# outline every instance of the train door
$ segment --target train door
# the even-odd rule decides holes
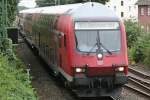
[[[38,33],[38,47],[40,50],[41,42],[41,36],[39,31]]]
[[[59,38],[59,65],[62,70],[66,71],[67,69],[67,50],[66,45],[67,47],[66,40],[66,34],[61,32]]]

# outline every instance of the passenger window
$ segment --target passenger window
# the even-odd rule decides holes
[[[59,37],[59,48],[61,48],[61,39]]]
[[[64,35],[64,47],[66,47],[66,35]]]

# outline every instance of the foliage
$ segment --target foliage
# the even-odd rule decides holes
[[[138,24],[138,23],[132,20],[127,20],[129,21],[125,21],[126,30],[127,36],[128,47],[128,51],[129,57],[128,55],[130,62],[132,62],[141,63],[146,65],[150,65],[150,34],[147,33],[143,31],[142,30]]]
[[[76,3],[80,3],[86,1],[98,2],[104,4],[110,0],[72,0]]]
[[[143,44],[144,50],[143,48],[143,53],[144,57],[143,62],[145,65],[150,65],[150,34],[146,34],[146,35],[143,39],[144,43]]]
[[[127,40],[128,48],[131,48],[133,45],[134,47],[134,45],[137,40],[137,38],[141,35],[139,34],[143,34],[143,33],[140,26],[138,24],[135,20],[128,19],[130,20],[126,20],[125,23],[126,30],[127,36]]]
[[[30,81],[28,76],[24,71],[22,68],[24,67],[22,63],[22,62],[17,59],[10,62],[11,61],[9,61],[7,56],[2,56],[4,55],[0,54],[0,80],[1,78],[0,85],[0,100],[34,100],[38,99],[36,98],[34,90],[31,85],[31,81]]]
[[[129,60],[132,62],[140,63],[141,61],[141,64],[144,60],[144,56],[145,58],[144,52],[146,41],[144,34],[141,28],[138,23],[134,20],[128,19],[130,20],[126,20],[125,23],[126,30],[127,36],[128,52],[129,56]]]
[[[137,41],[133,43],[135,44],[130,48],[129,49],[129,60],[135,61],[137,63],[143,63],[143,62],[145,58],[145,53],[144,55],[145,48],[145,44],[146,46],[147,42],[144,36],[139,36],[141,37],[138,37]]]
[[[150,65],[150,34],[143,34],[143,36],[140,36],[135,44],[135,46],[131,48],[134,48],[136,50],[132,53],[135,53],[134,58],[134,59],[137,63],[141,63],[146,65]]]
[[[132,47],[133,48],[128,48],[128,57],[130,64],[135,64],[136,59],[135,61],[136,57],[136,48]]]
[[[6,14],[6,16],[4,16],[5,20],[3,19],[2,21],[2,18],[0,20],[0,24],[1,26],[4,21],[5,26],[8,27],[12,26],[12,24],[15,19],[15,18],[17,11],[17,0],[7,0],[7,7],[5,6],[4,5],[5,12],[7,9],[7,13],[6,11],[4,15]],[[2,13],[2,6],[3,8],[2,4],[2,0],[0,0],[0,13]],[[6,0],[4,0],[5,2],[4,2],[6,6],[6,1]],[[0,16],[1,18],[3,16]],[[6,23],[5,24],[5,22],[6,22]]]
[[[15,17],[17,13],[17,0],[7,0],[8,3],[7,8],[7,12],[8,16],[7,14],[8,20],[7,22],[8,26],[12,26],[12,24],[15,19]]]
[[[13,52],[12,46],[12,42],[10,39],[6,38],[1,38],[0,41],[0,100],[35,100],[37,99],[35,95],[35,93],[32,87],[31,88],[31,83],[30,78],[25,72],[22,68],[23,67],[24,67],[22,63],[16,58]],[[17,0],[7,0],[7,14],[5,17],[1,16],[0,17],[2,17],[5,19],[0,18],[0,25],[4,27],[0,27],[0,30],[4,30],[4,28],[12,26],[12,24],[15,18],[15,14],[16,10]],[[2,8],[0,8],[0,13],[2,13]],[[1,5],[2,1],[0,1],[0,7],[2,7]],[[4,0],[5,2],[6,4],[6,0]]]
[[[63,4],[75,3],[79,3],[83,2],[90,1],[90,0],[36,0],[37,5],[42,6],[47,6],[51,5],[60,4],[62,5]],[[104,4],[110,0],[91,0],[91,1],[95,2],[99,2]]]
[[[17,0],[7,0],[7,3],[6,0],[4,0],[5,6],[4,6],[2,6],[2,0],[0,2],[0,13],[4,14],[2,15],[4,16],[0,16],[1,17],[0,20],[0,27],[1,25],[0,30],[1,35],[0,44],[0,52],[2,52],[7,55],[8,55],[11,60],[14,56],[13,57],[12,45],[12,41],[5,36],[7,36],[6,33],[6,27],[11,27],[13,24],[13,22],[15,19],[16,14],[17,10]],[[2,10],[3,7],[4,7],[5,11]],[[7,5],[7,8],[6,6]]]
[[[9,59],[10,60],[11,60],[15,59],[15,55],[14,55],[13,51],[12,47],[13,49],[12,40],[8,38],[3,38],[5,39],[1,39],[0,42],[0,52],[4,54],[2,55],[7,55]]]
[[[53,0],[36,0],[36,4],[41,7],[44,6],[54,5],[55,3],[55,1]]]

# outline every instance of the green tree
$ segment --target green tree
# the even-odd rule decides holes
[[[139,24],[134,20],[128,19],[130,20],[126,20],[125,23],[126,30],[127,36],[127,43],[129,48],[130,48],[135,45],[135,43],[137,40],[140,34],[142,34],[142,30]]]
[[[79,3],[88,1],[97,2],[104,4],[110,0],[73,0],[74,3]]]
[[[7,10],[7,15],[8,19],[7,24],[8,26],[12,26],[12,24],[15,19],[15,17],[17,13],[17,6],[18,0],[6,0],[8,1]]]
[[[150,57],[148,53],[146,53],[146,51],[148,52],[150,46],[147,46],[150,44],[150,40],[148,43],[148,41],[150,38],[150,36],[149,36],[145,33],[144,32],[141,28],[141,26],[134,20],[133,20],[129,19],[131,20],[126,20],[125,23],[126,31],[127,35],[127,39],[128,49],[129,59],[131,62],[142,63],[147,60],[144,59],[147,58],[149,59]]]
[[[17,8],[17,0],[0,0],[0,52],[7,53],[9,51],[8,55],[9,54],[13,54],[11,53],[12,49],[11,46],[12,48],[11,40],[7,38],[7,32],[6,28],[12,26],[13,24],[13,22],[15,19]],[[9,46],[5,45],[8,44],[9,44]],[[11,48],[8,48],[9,47]]]
[[[52,5],[55,5],[55,0],[36,0],[37,5],[40,7]]]
[[[15,13],[17,9],[17,1],[15,0],[6,0],[8,1],[4,0],[0,0],[0,37],[3,36],[1,37],[6,36],[5,33],[6,35],[5,31],[6,33],[5,28],[6,27],[7,27],[11,26],[13,21],[15,18],[14,12]],[[6,6],[7,4],[7,8]]]
[[[90,1],[90,0],[36,0],[37,5],[41,7],[42,6],[46,6],[58,4],[64,4],[75,3],[79,3],[83,2]],[[91,1],[95,2],[99,2],[104,4],[110,0],[91,0]]]

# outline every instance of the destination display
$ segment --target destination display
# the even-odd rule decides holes
[[[78,29],[82,30],[82,29],[86,30],[87,28],[87,30],[90,29],[119,29],[119,23],[117,22],[75,22],[75,29],[77,29],[78,31]]]

